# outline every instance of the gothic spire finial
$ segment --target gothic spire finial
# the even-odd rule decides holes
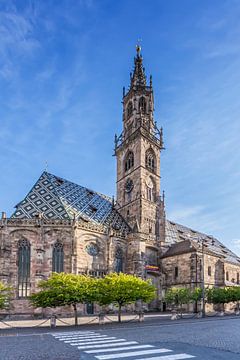
[[[137,55],[134,59],[134,70],[133,74],[131,78],[131,85],[136,86],[141,86],[145,87],[146,85],[146,79],[145,70],[142,62],[143,60],[141,52],[141,47],[139,44],[140,39],[139,41],[138,39],[138,44],[136,45],[136,49]]]

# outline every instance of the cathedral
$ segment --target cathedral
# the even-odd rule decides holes
[[[2,310],[1,314],[20,315],[35,315],[38,311],[29,305],[28,296],[36,291],[38,282],[49,277],[52,272],[63,272],[101,277],[110,272],[124,272],[137,275],[145,279],[150,279],[157,289],[156,299],[149,305],[149,309],[165,311],[164,294],[166,289],[172,286],[190,287],[240,285],[240,258],[215,238],[173,222],[167,219],[165,213],[165,199],[161,189],[160,174],[161,152],[164,148],[162,128],[158,128],[154,118],[154,102],[152,78],[147,81],[140,47],[137,46],[128,91],[123,90],[123,104],[122,133],[115,136],[115,146],[114,153],[117,163],[116,186],[116,199],[112,199],[105,195],[44,171],[24,199],[16,205],[16,210],[9,219],[3,211],[0,221],[0,280],[11,285],[15,294],[10,310]],[[92,313],[97,310],[93,304],[81,305],[80,312],[85,313]]]

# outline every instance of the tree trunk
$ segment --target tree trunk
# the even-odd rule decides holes
[[[76,327],[78,324],[78,318],[77,309],[77,305],[75,304],[73,304],[74,313],[75,325]]]
[[[120,324],[121,320],[121,314],[122,304],[119,304],[118,313],[118,321]]]

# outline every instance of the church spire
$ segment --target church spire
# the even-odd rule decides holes
[[[140,45],[136,45],[136,50],[137,54],[134,58],[134,71],[132,76],[131,77],[131,87],[134,86],[141,86],[145,87],[146,85],[146,79],[145,70],[143,66],[143,59],[141,53],[141,49]]]

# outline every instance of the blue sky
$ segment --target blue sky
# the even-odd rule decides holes
[[[46,161],[50,172],[98,191],[111,195],[115,193],[115,159],[112,155],[114,133],[121,131],[121,105],[122,87],[129,85],[129,73],[132,68],[137,38],[142,38],[143,57],[147,75],[152,74],[155,94],[155,116],[159,125],[163,126],[166,149],[162,154],[161,173],[162,187],[166,192],[166,206],[168,218],[217,237],[239,254],[240,250],[240,148],[239,144],[240,128],[240,3],[236,0],[168,0],[140,0],[70,0],[46,1],[1,0],[0,5],[0,157],[1,164],[0,181],[0,209],[10,216],[15,206],[25,195],[44,169]]]

